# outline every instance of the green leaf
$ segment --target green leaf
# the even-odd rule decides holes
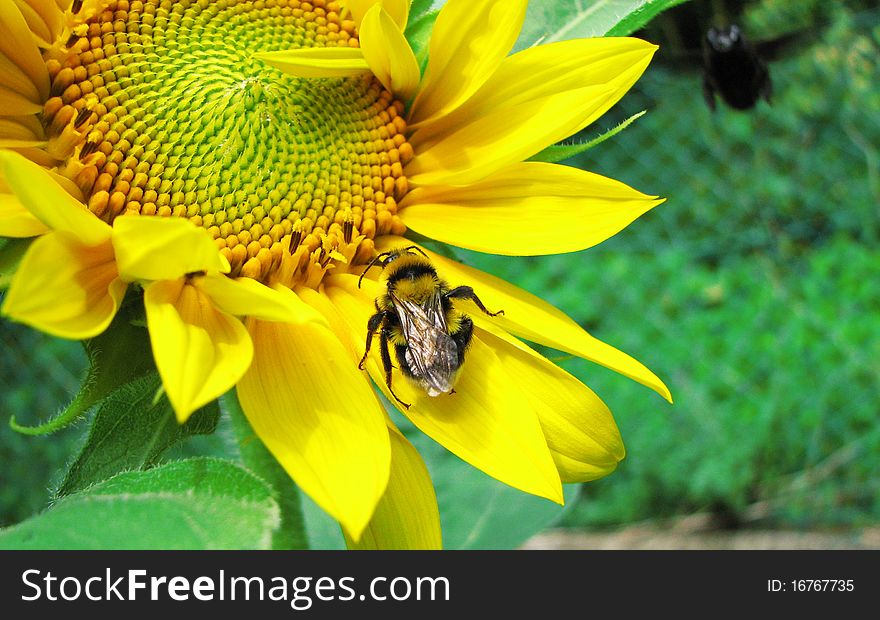
[[[444,549],[511,549],[519,547],[531,537],[560,520],[566,509],[574,504],[579,488],[578,484],[564,487],[566,508],[548,500],[527,494],[497,481],[469,465],[423,434],[401,416],[395,416],[395,421],[426,462],[436,492],[440,513]]]
[[[301,503],[305,529],[310,548],[317,550],[345,550],[347,546],[339,523],[331,517],[310,498],[306,494],[301,494]]]
[[[688,0],[654,0],[645,3],[638,9],[619,22],[606,33],[605,36],[628,36],[647,25],[652,19],[662,12],[677,5],[681,4]]]
[[[530,0],[524,25],[513,51],[518,51],[539,43],[543,44],[564,40],[604,36],[620,36],[629,34],[640,28],[662,11],[679,4],[685,0],[575,0],[563,2],[556,0]]]
[[[0,239],[0,290],[8,288],[14,275],[18,265],[21,259],[33,240],[32,238],[20,239]]]
[[[279,509],[268,487],[255,476],[229,462],[217,459],[200,458],[171,463],[149,471],[124,473],[82,492],[66,497],[40,515],[0,532],[0,549],[256,549],[269,549],[273,532],[279,525]]]
[[[405,36],[413,51],[420,67],[423,70],[426,64],[428,56],[430,37],[439,11],[431,11],[418,16],[410,15],[405,32]]]
[[[206,435],[215,431],[219,418],[219,409],[216,403],[211,403],[193,414],[185,424],[179,424],[168,400],[164,398],[154,401],[161,384],[158,375],[153,374],[136,380],[116,390],[100,404],[84,447],[70,467],[56,494],[61,497],[81,490],[123,471],[146,469],[156,465],[162,454],[172,445],[193,435]]]
[[[463,481],[462,488],[453,488],[454,481],[448,475],[443,477],[440,486],[435,482],[440,507],[444,546],[448,549],[471,549],[482,550],[515,549],[537,534],[559,522],[566,510],[575,504],[580,490],[579,485],[567,485],[563,487],[566,506],[562,507],[545,499],[532,496],[502,484],[470,467],[470,474],[462,473],[458,480]],[[482,483],[471,483],[471,479],[477,479],[476,473],[483,479]]]
[[[632,116],[621,123],[617,126],[605,132],[594,139],[584,143],[551,145],[539,153],[529,158],[529,161],[534,161],[552,163],[556,163],[575,156],[598,145],[617,134],[646,113],[646,111],[642,111]]]
[[[54,418],[46,423],[33,427],[23,427],[12,418],[9,425],[18,432],[29,435],[39,435],[50,434],[67,426],[116,389],[136,378],[145,375],[155,370],[148,333],[144,327],[135,324],[141,304],[125,303],[104,334],[83,342],[89,361],[89,371],[80,391],[71,403]]]
[[[434,4],[435,4],[434,0],[412,0],[409,11],[409,19],[408,24],[423,17],[431,11]]]
[[[280,527],[273,533],[271,548],[276,549],[305,549],[310,547],[312,540],[307,534],[301,503],[303,495],[290,477],[268,450],[253,430],[243,412],[234,391],[230,391],[219,400],[225,415],[229,416],[241,459],[245,466],[263,479],[271,488],[280,509]]]

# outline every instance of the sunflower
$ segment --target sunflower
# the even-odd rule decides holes
[[[508,56],[524,19],[527,0],[447,1],[436,20],[424,73],[404,35],[409,3],[404,0],[263,0],[243,3],[235,0],[4,0],[0,6],[0,192],[0,236],[34,238],[18,266],[3,302],[2,314],[59,337],[85,339],[105,331],[128,289],[141,290],[156,367],[179,421],[233,387],[256,434],[299,486],[340,523],[352,547],[439,547],[438,509],[425,464],[389,418],[375,385],[395,404],[376,353],[359,369],[369,318],[383,289],[378,268],[358,280],[375,254],[413,243],[407,230],[461,248],[514,256],[566,253],[598,244],[662,201],[611,179],[560,165],[525,160],[585,127],[617,101],[647,67],[655,46],[633,38],[586,39],[540,45]],[[613,471],[625,452],[609,408],[587,387],[522,341],[542,344],[606,366],[669,397],[666,386],[640,362],[591,336],[560,311],[520,288],[420,247],[446,281],[473,287],[487,307],[504,310],[503,316],[487,317],[468,300],[455,303],[476,325],[455,392],[433,397],[399,377],[394,392],[412,406],[400,410],[423,432],[475,467],[518,489],[562,503],[562,484],[596,479]]]

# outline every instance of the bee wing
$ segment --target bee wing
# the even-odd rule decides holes
[[[416,303],[394,297],[394,303],[407,344],[407,360],[414,375],[424,383],[427,390],[437,393],[446,392],[452,390],[452,382],[458,363],[458,355],[457,346],[449,334],[445,314],[439,294],[435,293],[424,303]]]

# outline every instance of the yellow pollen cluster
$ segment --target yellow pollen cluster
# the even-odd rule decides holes
[[[347,79],[297,80],[252,57],[255,53],[302,47],[358,45],[354,23],[342,18],[338,2],[286,0],[239,2],[234,0],[130,1],[99,2],[97,12],[86,3],[72,20],[70,35],[44,54],[52,83],[43,112],[50,154],[60,171],[77,184],[91,212],[108,222],[121,215],[185,217],[208,230],[232,266],[232,275],[268,280],[300,245],[309,255],[323,248],[324,255],[361,238],[356,249],[341,253],[356,264],[370,258],[375,235],[404,233],[405,228],[397,215],[397,204],[409,189],[402,169],[414,154],[406,139],[402,105],[370,75]]]

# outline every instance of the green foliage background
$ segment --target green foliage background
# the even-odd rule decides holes
[[[641,34],[662,44],[655,63],[615,110],[599,122],[606,130],[645,108],[649,112],[629,129],[570,163],[623,180],[640,190],[668,197],[668,201],[601,246],[574,255],[527,259],[529,270],[508,259],[469,255],[472,263],[516,282],[557,304],[598,337],[636,356],[666,380],[677,402],[673,406],[604,369],[573,359],[560,363],[594,388],[613,410],[629,452],[615,475],[584,486],[579,504],[564,519],[569,526],[604,526],[701,511],[716,512],[730,521],[802,527],[867,524],[880,519],[880,338],[880,247],[880,158],[880,86],[880,13],[873,2],[821,3],[798,1],[748,3],[743,20],[745,32],[758,39],[804,28],[804,41],[771,66],[775,93],[772,101],[744,114],[722,106],[713,114],[703,102],[698,59],[689,60],[669,32],[674,9]],[[593,139],[601,129],[593,126],[579,139]]]
[[[669,197],[667,202],[597,248],[565,256],[512,259],[460,252],[461,259],[512,281],[559,306],[595,335],[642,360],[668,383],[677,401],[672,407],[644,388],[600,367],[545,351],[596,390],[612,408],[628,448],[628,457],[613,476],[584,486],[563,521],[569,527],[604,526],[708,510],[740,522],[803,527],[856,526],[880,520],[880,429],[877,424],[880,389],[880,285],[877,278],[880,192],[880,87],[880,29],[876,2],[823,3],[813,0],[764,0],[755,2],[692,2],[705,7],[745,5],[745,32],[760,39],[804,27],[812,36],[772,66],[774,100],[744,114],[721,107],[713,115],[702,100],[698,60],[687,60],[665,14],[642,35],[663,45],[654,64],[622,103],[577,139],[588,140],[644,109],[649,112],[616,137],[568,162],[624,181],[641,190]],[[18,435],[5,424],[11,415],[24,425],[40,423],[74,396],[87,366],[82,348],[3,321],[0,325],[0,527],[17,523],[42,511],[54,496],[95,415],[57,434],[37,437]],[[431,456],[432,474],[453,471],[449,480],[467,478],[467,484],[438,486],[445,527],[458,546],[501,546],[499,539],[477,539],[457,522],[473,522],[473,514],[455,514],[456,507],[493,503],[497,512],[515,499],[462,471],[463,465],[422,438],[421,453]],[[230,422],[221,417],[217,434],[192,437],[164,457],[228,455],[233,444]],[[240,497],[232,486],[217,495],[232,515],[247,492],[263,501],[266,489],[248,479]],[[338,534],[305,502],[309,533],[327,532],[325,546],[339,545]],[[75,519],[88,495],[61,501],[57,519]],[[256,519],[278,520],[267,500]],[[223,468],[222,464],[197,460],[192,467]],[[184,531],[176,545],[194,544]]]

